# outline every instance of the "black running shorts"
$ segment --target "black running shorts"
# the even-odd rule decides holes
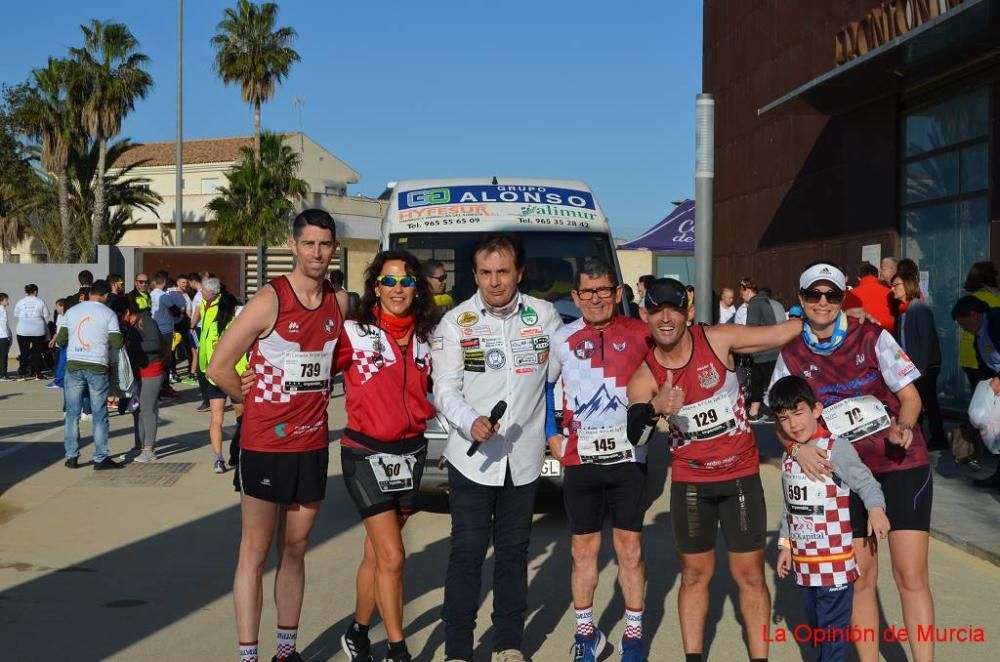
[[[362,519],[385,512],[394,510],[401,514],[410,514],[418,510],[417,496],[426,458],[426,448],[411,454],[415,459],[412,469],[412,487],[406,490],[394,491],[383,491],[368,458],[377,452],[341,446],[342,473],[347,490],[354,501],[358,512]]]
[[[886,512],[892,531],[908,530],[929,531],[933,493],[933,484],[930,465],[898,471],[872,474],[881,485],[886,503]],[[850,508],[853,536],[858,539],[867,537],[867,511],[860,497],[851,491],[850,500]]]
[[[241,449],[233,479],[236,490],[244,494],[260,499],[281,504],[307,504],[320,501],[325,497],[329,456],[328,447],[319,450],[303,452],[263,452]]]
[[[673,482],[671,486],[671,498],[670,509],[675,540],[680,552],[688,554],[700,553],[715,550],[717,529],[720,523],[728,552],[738,553],[756,551],[764,548],[766,544],[766,506],[759,474],[754,474],[745,477],[715,482]]]
[[[623,462],[611,465],[584,464],[566,467],[563,479],[563,494],[565,507],[572,535],[584,535],[601,531],[606,513],[610,511],[613,528],[629,531],[641,532],[647,504],[647,465],[642,462]]]

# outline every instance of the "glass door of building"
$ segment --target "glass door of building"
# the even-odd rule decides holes
[[[902,205],[903,254],[918,263],[924,296],[933,311],[942,349],[942,368],[937,387],[942,406],[964,410],[970,396],[967,380],[958,363],[960,331],[950,317],[951,306],[963,295],[962,284],[972,263],[989,259],[990,97],[988,88],[984,87],[907,111],[903,116]]]

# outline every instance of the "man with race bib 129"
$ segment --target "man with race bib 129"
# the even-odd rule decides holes
[[[764,578],[764,553],[766,545],[766,514],[755,438],[749,424],[735,369],[733,353],[748,354],[782,346],[801,332],[801,321],[794,320],[771,326],[747,327],[734,325],[688,326],[694,312],[683,284],[673,279],[660,278],[648,285],[642,313],[649,326],[654,345],[628,385],[628,438],[637,445],[647,443],[660,417],[666,417],[670,430],[672,484],[670,502],[675,541],[680,552],[681,578],[678,606],[683,643],[687,662],[701,662],[704,652],[704,630],[709,603],[709,583],[714,571],[717,527],[721,524],[728,552],[730,572],[740,591],[740,605],[751,661],[765,660],[768,653],[767,631],[770,613],[770,597]]]
[[[620,645],[622,662],[641,662],[645,659],[642,640],[642,620],[645,576],[642,557],[641,534],[646,505],[646,446],[633,448],[625,435],[628,379],[642,363],[650,345],[648,325],[639,320],[616,314],[623,290],[610,266],[598,260],[586,260],[574,277],[572,296],[583,317],[560,329],[553,338],[549,378],[562,376],[562,429],[556,428],[553,383],[548,384],[546,434],[553,457],[559,458],[564,468],[563,496],[572,534],[572,559],[571,586],[576,617],[576,629],[572,653],[573,662],[594,662],[601,653],[607,638],[593,623],[593,600],[598,581],[598,558],[605,512],[610,509],[613,528],[613,540],[619,567],[619,581],[625,601],[625,626]]]
[[[326,491],[328,460],[328,402],[334,354],[343,324],[333,288],[326,276],[337,242],[333,219],[324,210],[309,209],[296,216],[289,245],[296,260],[291,274],[274,279],[254,295],[219,340],[206,373],[235,403],[245,402],[238,463],[233,483],[241,494],[242,534],[233,589],[241,662],[258,662],[257,640],[262,608],[262,575],[276,530],[278,534],[278,560],[274,595],[277,611],[276,662],[301,662],[296,649],[305,578],[304,558],[310,533]],[[236,366],[250,347],[249,369],[256,379],[245,400]]]

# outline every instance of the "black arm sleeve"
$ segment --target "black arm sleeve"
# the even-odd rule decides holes
[[[649,403],[637,403],[629,406],[627,413],[627,420],[626,433],[630,443],[636,446],[641,446],[646,444],[649,440],[655,428],[657,418],[653,406]]]

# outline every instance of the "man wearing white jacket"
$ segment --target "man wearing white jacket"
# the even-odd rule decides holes
[[[501,235],[484,237],[472,253],[473,266],[478,292],[445,315],[432,338],[435,404],[451,424],[446,450],[452,518],[451,549],[446,579],[443,618],[446,626],[445,659],[472,661],[475,621],[480,601],[482,566],[492,535],[495,549],[493,624],[494,659],[503,662],[523,662],[521,649],[527,600],[527,554],[535,491],[544,461],[545,384],[549,376],[548,358],[552,334],[561,326],[560,318],[551,303],[517,292],[524,270],[523,248],[515,238]],[[488,418],[500,400],[508,406],[497,422]]]

